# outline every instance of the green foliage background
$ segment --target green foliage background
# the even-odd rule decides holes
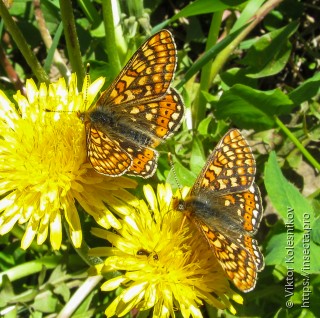
[[[86,63],[91,63],[90,74],[93,79],[104,75],[108,85],[147,36],[165,27],[172,32],[177,44],[179,61],[173,86],[179,89],[185,101],[186,119],[179,133],[159,148],[161,155],[157,176],[147,182],[154,183],[167,181],[176,184],[165,154],[170,150],[174,155],[175,168],[180,184],[191,186],[210,152],[224,133],[233,126],[242,130],[252,146],[257,162],[257,181],[263,197],[265,213],[258,236],[266,261],[266,268],[259,275],[258,283],[254,291],[244,295],[244,305],[235,305],[239,317],[320,317],[320,270],[319,183],[320,158],[319,53],[319,36],[320,4],[316,1],[272,1],[198,0],[193,2],[184,0],[172,1],[159,0],[155,1],[116,1],[118,11],[112,10],[111,2],[83,0],[73,1],[21,1],[14,1],[8,12],[16,21],[24,39],[37,59],[19,47],[21,39],[14,36],[11,26],[4,23],[4,6],[1,1],[1,69],[0,88],[10,95],[22,88],[26,78],[34,77],[38,82],[48,82],[67,75],[67,65],[83,79]],[[0,311],[4,317],[43,317],[60,311],[86,277],[87,266],[71,248],[67,253],[52,253],[48,247],[33,245],[29,251],[19,249],[19,239],[23,232],[17,227],[14,232],[0,238],[0,266],[1,270]],[[106,305],[114,295],[100,292],[97,284],[72,317],[103,317]],[[286,256],[288,209],[294,210],[294,256],[294,294],[289,297],[285,292],[287,272]],[[304,250],[304,215],[308,213],[312,230],[310,240],[310,267],[307,274],[302,270]],[[66,10],[71,4],[80,46],[70,46],[70,39],[64,33],[70,13]],[[232,317],[230,313],[203,307],[204,317]],[[307,278],[311,293],[308,308],[302,308],[303,292]],[[85,237],[89,245],[93,242],[89,232],[91,224],[87,219],[83,225],[86,232]],[[52,37],[52,44],[45,46],[45,34],[41,20]],[[291,298],[294,308],[287,308],[286,303]],[[8,314],[4,311],[10,307],[15,309]],[[58,59],[54,54],[56,49],[61,54]]]

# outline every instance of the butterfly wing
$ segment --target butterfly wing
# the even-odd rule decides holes
[[[178,129],[181,124],[183,113],[183,103],[179,94],[173,89],[169,89],[175,71],[177,58],[175,44],[171,32],[163,30],[153,36],[142,45],[132,57],[113,83],[101,96],[93,109],[84,115],[87,133],[88,157],[94,168],[99,172],[108,175],[117,176],[130,171],[129,174],[146,178],[153,175],[157,166],[158,153],[152,149]]]
[[[189,204],[193,213],[210,227],[215,227],[220,229],[232,236],[236,236],[238,233],[243,234],[254,235],[257,231],[262,218],[263,212],[261,196],[258,187],[254,182],[247,191],[236,193],[231,193],[221,196],[215,192],[204,190],[197,195],[197,197],[191,197],[189,200]]]
[[[169,89],[168,93],[161,100],[133,107],[133,113],[137,114],[135,118],[135,125],[140,128],[135,130],[136,142],[134,147],[129,147],[134,162],[128,172],[128,175],[140,176],[146,178],[152,177],[157,168],[158,152],[152,149],[156,147],[160,142],[170,136],[180,127],[183,114],[183,105],[179,94],[173,89]],[[124,149],[128,149],[128,145],[123,145]],[[145,141],[141,147],[141,141]],[[124,143],[127,144],[128,140]]]
[[[196,225],[207,241],[229,278],[237,288],[245,292],[252,290],[255,286],[257,278],[257,272],[262,270],[264,266],[264,261],[256,240],[251,237],[257,230],[262,217],[262,204],[259,190],[254,182],[255,172],[255,161],[250,147],[238,130],[232,129],[223,137],[209,157],[205,166],[198,177],[189,195],[181,207]]]
[[[139,148],[135,147],[137,148],[134,148],[131,154],[133,159],[133,161],[132,165],[126,174],[134,176],[139,176],[145,178],[149,178],[153,176],[156,170],[157,166],[158,156],[159,156],[158,152],[152,149],[148,148],[139,147]]]
[[[167,94],[161,100],[139,105],[133,105],[123,108],[122,115],[118,115],[116,120],[108,120],[108,129],[105,128],[105,123],[101,124],[101,115],[95,116],[91,112],[91,126],[95,126],[94,132],[91,132],[88,138],[88,156],[91,163],[94,161],[96,167],[98,163],[96,157],[91,158],[91,153],[95,154],[100,153],[99,159],[100,169],[105,159],[109,168],[110,162],[115,163],[115,158],[110,158],[110,151],[115,153],[120,161],[116,164],[123,169],[121,173],[128,172],[129,175],[139,176],[145,178],[151,177],[155,172],[157,165],[158,155],[157,151],[153,150],[163,140],[167,138],[176,130],[180,127],[183,114],[183,104],[180,95],[173,89],[169,89]],[[108,145],[113,139],[117,146],[109,149]],[[127,162],[128,158],[132,158],[132,164],[129,169]],[[103,118],[107,119],[107,113],[103,112]],[[99,136],[99,141],[95,136],[100,133],[103,137]],[[90,146],[95,148],[90,151]],[[109,174],[106,169],[104,169],[105,173]],[[99,145],[103,147],[99,150]],[[90,141],[91,137],[95,139]],[[105,142],[108,138],[108,143]],[[116,168],[113,165],[112,169]]]
[[[261,196],[258,186],[254,182],[250,188],[246,191],[239,193],[233,193],[232,195],[228,195],[222,198],[226,201],[230,203],[230,209],[237,210],[237,215],[239,216],[242,227],[245,232],[253,236],[257,231],[259,227],[263,214],[263,210]]]
[[[87,129],[87,152],[89,160],[93,168],[99,173],[106,175],[115,177],[123,175],[132,165],[132,158],[130,154],[123,150],[119,143],[116,139],[112,139],[106,134],[101,130],[93,125],[90,125]]]
[[[256,170],[256,166],[252,151],[248,143],[237,129],[230,129],[224,136],[210,155],[206,164],[199,175],[192,189],[191,194],[196,195],[204,189],[207,191],[219,191],[219,195],[230,193],[241,192],[247,190],[252,184],[254,180]]]
[[[240,291],[247,292],[253,290],[256,284],[258,271],[262,270],[263,266],[263,257],[260,251],[256,240],[247,235],[241,235],[234,241],[220,231],[216,231],[210,228],[205,224],[198,221],[196,223],[202,233],[208,242],[216,257],[229,278]]]
[[[223,196],[212,196],[208,196],[208,192],[202,192],[198,197],[188,197],[184,203],[183,209],[202,234],[208,243],[228,277],[234,284],[239,289],[245,292],[249,292],[255,287],[257,279],[257,273],[263,269],[264,265],[264,260],[259,248],[257,241],[251,237],[258,227],[262,214],[262,209],[261,200],[258,193],[255,194],[257,187],[253,184],[247,192],[239,194],[231,194]],[[256,209],[256,213],[252,212]]]
[[[180,127],[182,120],[184,112],[183,102],[178,92],[174,88],[169,88],[167,94],[158,101],[156,101],[134,107],[136,114],[135,120],[138,127],[143,127],[144,131],[149,133],[155,137],[155,139],[159,138],[162,140],[166,139],[170,136]]]
[[[159,100],[137,105],[129,106],[122,109],[122,114],[124,114],[130,128],[130,133],[128,133],[127,138],[143,146],[151,147],[155,147],[160,144],[160,142],[169,137],[180,127],[183,117],[184,109],[182,100],[178,92],[171,87],[166,95],[165,95]]]
[[[122,106],[126,106],[134,104],[140,104],[159,99],[166,93],[172,81],[176,66],[177,56],[175,43],[171,33],[167,30],[162,30],[151,37],[139,48],[131,58],[118,76],[107,90],[102,94],[97,103],[98,106],[105,107],[112,107],[116,105]]]

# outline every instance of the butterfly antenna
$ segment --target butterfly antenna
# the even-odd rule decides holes
[[[74,111],[60,110],[53,110],[46,108],[44,110],[45,112],[49,112],[50,114],[50,112],[55,113],[69,113]]]
[[[175,170],[174,163],[173,161],[171,152],[168,152],[168,158],[169,164],[171,168],[171,170],[173,174],[175,181],[178,187],[179,191],[182,197],[182,195],[181,186],[178,180],[178,178]]]
[[[86,72],[85,79],[86,87],[84,91],[84,107],[85,105],[84,109],[86,110],[87,109],[88,97],[88,93],[90,82],[90,74],[89,76],[90,68],[90,63],[87,63],[86,68]]]
[[[86,71],[85,80],[86,86],[84,98],[85,109],[87,108],[86,105],[87,107],[88,97],[87,99],[88,94],[88,90],[90,82],[90,78],[89,73],[90,69],[90,65],[88,62],[86,66]],[[71,112],[69,111],[63,111],[51,110],[47,108],[46,107],[45,112],[63,113],[66,112]]]
[[[180,193],[180,197],[182,200],[182,189],[177,177],[177,175],[174,167],[174,163],[172,159],[172,155],[170,151],[168,154],[168,160],[171,167],[172,173],[173,171],[174,178],[178,187]],[[181,231],[185,223],[187,217],[185,214],[182,220],[181,224],[179,228],[178,233]],[[179,202],[178,205],[180,204]]]

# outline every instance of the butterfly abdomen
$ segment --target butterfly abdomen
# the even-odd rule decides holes
[[[125,134],[127,138],[133,142],[142,146],[150,146],[153,144],[153,140],[147,135],[140,131],[134,130],[128,131],[127,128],[124,134]],[[122,128],[126,128],[128,127],[124,127]]]

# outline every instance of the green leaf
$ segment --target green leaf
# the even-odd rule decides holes
[[[205,159],[203,146],[201,141],[197,138],[194,138],[192,148],[191,154],[190,165],[191,170],[197,174],[200,173],[200,172],[203,167],[205,163]]]
[[[96,9],[92,1],[88,0],[79,0],[78,3],[80,6],[82,10],[92,25],[92,29],[93,29],[98,26],[101,22],[101,16]]]
[[[25,14],[26,13],[28,4],[27,1],[12,1],[12,5],[9,10],[10,14],[14,16],[22,16],[22,18]]]
[[[242,3],[246,1],[242,1],[232,0],[226,1],[214,0],[216,1],[208,0],[198,0],[193,2],[185,7],[177,14],[173,16],[170,20],[170,22],[174,21],[180,18],[185,17],[193,16],[203,14],[211,13],[225,10],[230,8],[239,6]]]
[[[240,84],[252,87],[253,88],[258,88],[257,81],[257,80],[246,76],[246,72],[244,69],[236,68],[231,68],[220,74],[220,77],[222,81],[222,87],[224,91],[228,90],[231,87],[237,84]]]
[[[61,296],[66,303],[70,298],[70,294],[71,295],[70,289],[66,283],[61,282],[55,287],[54,292],[57,295]]]
[[[189,17],[199,15],[212,13],[227,10],[225,9],[235,8],[239,7],[242,3],[247,2],[243,0],[230,0],[226,1],[220,0],[198,0],[191,3],[185,7],[175,15],[169,19],[164,21],[153,28],[152,33],[157,32],[165,27],[169,24],[181,18],[185,17]],[[247,24],[248,19],[244,20],[239,21]],[[238,26],[241,27],[241,23],[239,23]],[[233,32],[236,30],[234,29],[231,31]]]
[[[96,292],[94,291],[87,295],[86,297],[81,304],[77,309],[74,314],[73,317],[75,318],[80,317],[78,318],[85,317],[91,317],[95,316],[96,313],[92,307],[90,310],[90,306],[92,306],[92,301],[94,297]],[[92,312],[90,315],[88,314],[91,312]]]
[[[168,175],[166,181],[167,182],[171,184],[173,189],[175,189],[179,186],[187,186],[192,187],[193,183],[196,178],[196,174],[189,169],[188,169],[179,162],[177,160],[174,164],[175,174],[174,176],[174,172],[171,170]],[[177,179],[176,181],[175,176],[176,174],[176,176],[178,180]],[[177,185],[177,180],[178,182],[179,184]]]
[[[237,30],[246,24],[254,16],[257,11],[261,6],[264,2],[264,0],[255,0],[253,1],[247,1],[246,4],[245,8],[242,11],[240,16],[236,21],[232,28],[230,33],[231,33]]]
[[[192,187],[197,176],[203,167],[205,163],[205,159],[203,147],[202,142],[196,137],[194,137],[192,144],[190,163],[190,169],[187,168],[179,162],[175,160],[174,165],[175,173],[178,180],[179,185],[187,186]],[[177,182],[175,179],[174,172],[170,171],[167,177],[166,181],[171,184],[173,188],[177,188],[175,186]]]
[[[320,217],[316,218],[316,219],[313,224],[312,231],[312,235],[311,233],[312,239],[315,243],[316,243],[320,245]]]
[[[237,126],[248,129],[254,129],[258,131],[269,129],[276,126],[273,116],[276,115],[287,114],[291,112],[294,106],[292,102],[284,93],[277,89],[263,92],[258,90],[255,90],[245,85],[237,84],[223,94],[216,106],[215,115],[217,119],[225,119],[230,118]]]
[[[46,293],[41,293],[36,296],[33,305],[33,307],[35,310],[47,313],[51,313],[55,312],[58,304],[58,300],[56,296],[49,290],[47,290]]]
[[[106,77],[106,80],[104,85],[101,91],[102,91],[108,87],[112,81],[113,78],[110,66],[108,63],[94,60],[91,60],[87,62],[90,63],[90,76],[92,80],[93,81],[102,76],[102,77]]]
[[[244,25],[244,27],[230,34],[221,41],[215,45],[213,46],[207,51],[194,63],[192,65],[186,73],[184,77],[176,87],[178,89],[179,89],[190,79],[199,71],[220,52],[234,40],[241,32],[245,27]]]
[[[2,308],[4,307],[11,302],[14,296],[15,296],[14,291],[12,284],[7,275],[4,275],[2,281],[2,283],[0,291],[0,308]]]
[[[320,259],[318,256],[320,252],[320,247],[311,240],[308,232],[300,232],[294,231],[291,236],[291,232],[286,232],[278,234],[272,236],[266,247],[266,257],[265,259],[266,265],[281,265],[305,276],[315,273],[320,272]],[[293,243],[293,246],[290,245],[289,241]]]
[[[50,67],[52,66],[55,50],[57,49],[59,42],[61,38],[61,35],[63,31],[63,27],[62,22],[61,22],[57,30],[56,30],[54,38],[50,47],[48,51],[48,54],[44,64],[44,69],[48,74],[50,71]]]
[[[289,58],[291,51],[291,44],[288,39],[298,29],[298,22],[293,22],[285,27],[267,34],[263,36],[251,47],[246,56],[242,61],[242,63],[249,66],[247,70],[247,76],[254,78],[259,78],[276,74],[280,72],[285,66]]]
[[[197,129],[200,134],[205,136],[206,135],[208,134],[209,126],[211,123],[213,118],[210,116],[208,116],[199,123],[198,129]]]
[[[205,99],[208,103],[213,102],[217,102],[219,98],[218,96],[215,96],[205,91],[201,91],[201,93]]]
[[[92,37],[101,38],[103,38],[105,35],[105,28],[103,22],[102,22],[94,29],[92,29],[90,33],[91,33]]]
[[[305,101],[309,100],[313,97],[320,93],[320,73],[316,73],[314,76],[305,81],[294,90],[289,93],[288,95],[291,100],[297,105],[298,105]]]
[[[306,198],[299,192],[297,188],[286,180],[281,171],[277,161],[275,152],[270,152],[269,159],[265,167],[265,175],[264,182],[270,199],[272,204],[283,219],[285,223],[291,221],[292,219],[291,215],[293,214],[294,220],[294,228],[296,229],[303,230],[303,225],[307,214],[309,213],[311,225],[314,221],[314,214],[312,206]]]

